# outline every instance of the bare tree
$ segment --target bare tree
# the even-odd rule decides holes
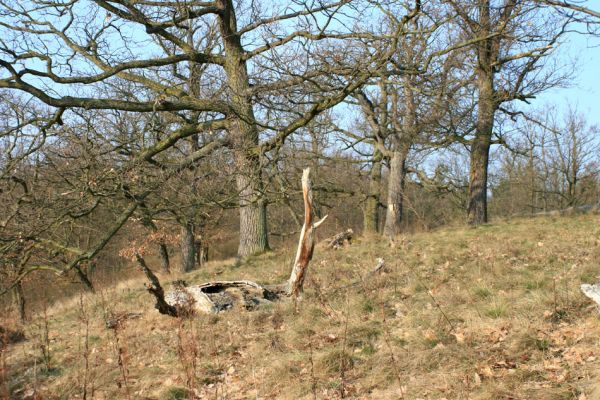
[[[558,185],[557,190],[562,199],[560,208],[581,205],[582,195],[582,183],[591,178],[597,177],[599,171],[597,166],[599,146],[597,141],[598,127],[588,125],[583,115],[571,108],[566,115],[563,126],[556,126],[549,130],[548,148],[549,152],[546,162],[549,163],[548,168],[553,171],[557,178]]]
[[[361,14],[358,6],[343,14],[351,2],[314,3],[298,5],[293,2],[264,12],[253,3],[234,4],[229,0],[177,2],[86,1],[62,3],[31,0],[17,3],[5,1],[0,3],[1,27],[3,32],[0,88],[22,91],[57,109],[103,109],[155,114],[169,112],[173,121],[159,139],[139,151],[138,159],[148,162],[180,140],[205,132],[228,131],[227,144],[232,148],[237,172],[237,189],[239,193],[240,225],[239,255],[245,256],[268,249],[266,205],[262,173],[262,154],[282,144],[289,135],[306,124],[320,112],[337,104],[370,76],[373,64],[387,57],[386,50],[375,52],[366,63],[333,63],[328,47],[332,41],[346,41],[362,35],[333,22],[338,14],[348,19]],[[262,100],[280,98],[285,93],[314,93],[309,97],[298,97],[296,104],[303,105],[273,120]],[[124,81],[133,89],[125,92],[106,90]],[[205,148],[192,148],[188,157],[207,152]],[[322,76],[327,80],[327,90],[317,90]],[[262,130],[267,140],[260,143]]]
[[[466,37],[477,40],[472,49],[473,78],[477,94],[476,121],[472,129],[473,135],[469,140],[471,157],[468,214],[468,222],[474,226],[488,221],[487,204],[488,172],[490,145],[503,142],[494,126],[498,110],[511,112],[514,100],[527,101],[545,89],[561,84],[564,75],[558,73],[549,61],[543,63],[559,43],[559,38],[566,32],[566,28],[571,19],[553,14],[551,9],[540,7],[538,3],[525,0],[474,0],[466,2],[447,1],[456,14],[456,20]]]
[[[369,187],[365,209],[364,226],[367,231],[377,231],[381,161],[385,161],[388,167],[387,180],[387,189],[385,193],[385,220],[382,232],[387,236],[394,236],[401,232],[404,212],[404,191],[407,181],[409,154],[417,145],[431,142],[450,109],[450,103],[460,81],[452,75],[457,65],[451,51],[465,45],[453,43],[441,38],[437,43],[431,43],[433,37],[440,36],[445,16],[436,9],[437,3],[428,4],[422,16],[415,17],[405,27],[405,33],[397,42],[396,53],[374,78],[353,94],[354,102],[360,109],[367,125],[364,134],[342,129],[354,144],[370,143],[373,148]],[[388,23],[393,29],[398,21],[392,18]]]

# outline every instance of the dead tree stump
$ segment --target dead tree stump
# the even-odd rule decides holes
[[[164,294],[156,276],[150,273],[148,268],[142,268],[152,283],[148,288],[149,292],[155,296],[159,312],[173,316],[184,316],[191,308],[195,311],[206,313],[218,313],[238,306],[245,309],[252,309],[261,304],[276,301],[282,298],[290,297],[297,298],[302,291],[308,267],[313,255],[315,243],[315,229],[325,221],[327,215],[315,223],[314,218],[312,186],[310,179],[310,168],[303,170],[302,185],[305,215],[304,222],[300,235],[297,252],[289,279],[280,285],[264,286],[255,282],[242,280],[234,281],[218,281],[184,287],[179,287],[175,290]]]

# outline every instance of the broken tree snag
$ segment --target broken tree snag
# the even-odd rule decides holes
[[[164,294],[156,277],[145,264],[142,257],[138,257],[138,262],[152,284],[146,287],[157,299],[156,308],[163,314],[182,317],[190,311],[197,311],[205,313],[216,313],[240,306],[244,309],[252,309],[261,304],[275,301],[284,296],[292,296],[296,298],[302,291],[307,268],[313,254],[314,246],[314,230],[324,222],[327,216],[316,222],[313,219],[313,201],[311,183],[309,178],[310,168],[303,171],[302,182],[305,216],[297,251],[290,277],[288,281],[278,285],[264,286],[254,282],[241,280],[235,281],[219,281],[190,286],[180,285],[173,291]]]
[[[297,251],[291,274],[286,286],[285,291],[287,296],[297,297],[302,290],[307,268],[309,263],[312,258],[314,249],[314,230],[325,221],[327,215],[320,220],[313,223],[313,200],[312,187],[309,175],[310,173],[310,167],[303,170],[302,181],[302,187],[304,203],[304,212],[305,210],[304,223],[301,232]]]
[[[352,239],[354,233],[352,229],[349,229],[345,231],[335,235],[330,238],[325,240],[326,248],[335,250],[343,247],[346,243],[351,244]]]

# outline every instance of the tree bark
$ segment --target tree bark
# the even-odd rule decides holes
[[[189,222],[182,226],[181,249],[182,256],[181,265],[181,272],[188,272],[194,269],[196,260],[196,252],[194,236],[194,227],[193,223]]]
[[[145,285],[147,290],[155,297],[156,302],[155,307],[161,314],[177,317],[181,316],[178,309],[172,305],[168,304],[165,299],[164,291],[159,280],[146,264],[144,259],[140,254],[136,254],[136,259],[140,268],[144,273],[150,282],[150,285]]]
[[[161,267],[162,272],[166,274],[170,274],[170,261],[167,247],[165,243],[159,243],[159,255]]]
[[[398,97],[397,93],[392,93],[392,103],[394,104],[393,121],[395,133],[395,137],[393,141],[393,150],[390,162],[386,217],[384,229],[384,235],[391,238],[399,234],[402,229],[404,193],[406,174],[406,164],[410,148],[413,142],[419,133],[419,122],[417,116],[417,104],[413,80],[409,76],[403,77],[404,109],[404,114],[402,120],[402,124],[400,124],[400,118],[398,114],[399,106],[397,105]],[[406,51],[413,53],[413,49],[409,47]]]
[[[202,235],[197,235],[195,242],[196,250],[197,264],[199,267],[203,267],[204,265],[208,260],[208,246],[202,238]]]
[[[470,159],[470,175],[468,195],[467,222],[471,225],[479,225],[488,222],[487,201],[488,175],[489,154],[494,124],[494,116],[498,106],[494,84],[494,64],[497,60],[500,50],[498,37],[485,39],[477,44],[477,90],[478,94],[477,113],[477,118],[474,137],[471,144]],[[479,15],[478,24],[480,26],[479,35],[490,35],[496,28],[492,25],[490,0],[481,0],[478,6]]]
[[[239,193],[240,217],[239,239],[238,256],[243,257],[262,253],[269,250],[267,230],[267,212],[266,201],[262,194],[262,185],[261,178],[257,176],[253,177],[249,177],[242,174],[238,175],[237,184]],[[238,159],[238,166],[244,168],[244,162]],[[259,169],[261,167],[250,167]]]
[[[18,309],[20,320],[22,323],[26,322],[26,302],[22,285],[23,284],[19,281],[15,286],[15,299],[17,304],[16,304]]]
[[[159,242],[159,255],[161,266],[161,270],[166,274],[170,274],[170,261],[168,253],[168,249],[166,243],[161,239]],[[156,234],[159,230],[154,222],[150,213],[145,203],[142,203],[141,208],[143,216],[142,219],[142,224],[149,229]]]
[[[231,120],[230,130],[235,156],[235,161],[238,175],[236,181],[239,194],[240,216],[240,237],[238,251],[239,257],[244,257],[269,250],[267,230],[266,202],[263,195],[262,168],[257,150],[259,142],[259,135],[253,110],[246,62],[244,58],[245,53],[237,29],[237,24],[234,7],[231,0],[217,0],[217,6],[222,10],[219,14],[219,27],[223,40],[225,54],[224,69],[226,74],[231,96],[231,102],[236,114],[230,116]]]
[[[401,232],[401,225],[403,217],[403,209],[404,191],[406,172],[406,161],[408,154],[408,146],[403,146],[399,149],[393,151],[390,161],[390,166],[388,182],[387,205],[384,229],[384,236],[393,237],[397,235]]]
[[[81,281],[85,286],[87,290],[93,293],[95,292],[95,289],[92,283],[86,273],[82,270],[80,265],[76,265],[78,266],[75,266],[75,270],[78,276]]]
[[[479,225],[488,222],[487,203],[488,173],[489,155],[494,122],[494,116],[496,109],[495,95],[493,87],[493,76],[491,71],[480,70],[478,80],[478,90],[479,94],[477,119],[475,136],[471,144],[470,161],[470,176],[468,198],[468,223],[471,225]]]
[[[379,150],[375,150],[373,157],[373,161],[370,173],[369,185],[367,198],[365,204],[364,214],[363,219],[364,233],[369,234],[375,234],[379,232],[379,211],[381,178],[382,160],[382,155]]]

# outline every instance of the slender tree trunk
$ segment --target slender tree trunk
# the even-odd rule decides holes
[[[400,148],[393,151],[390,161],[390,166],[388,182],[387,205],[385,223],[383,232],[385,236],[393,237],[401,232],[401,226],[403,215],[403,209],[404,191],[406,172],[406,161],[408,154],[409,146],[401,146]]]
[[[18,309],[20,320],[23,324],[26,320],[26,302],[22,285],[23,284],[19,281],[16,285],[14,290],[16,303]]]
[[[74,268],[78,276],[81,281],[85,286],[87,290],[93,293],[95,292],[95,289],[87,274],[83,271],[79,265],[78,265]]]
[[[570,167],[569,192],[569,206],[575,206],[577,203],[577,189],[579,166],[579,157],[578,150],[577,135],[575,132],[575,128],[571,127],[569,132],[571,141],[570,161],[571,161]]]
[[[368,234],[375,234],[379,232],[379,210],[382,162],[382,155],[379,150],[375,150],[373,157],[374,157],[370,174],[368,193],[365,205],[363,222],[364,224],[364,232]]]
[[[253,110],[246,62],[244,58],[244,52],[237,29],[237,24],[234,7],[231,0],[217,0],[217,4],[222,10],[219,15],[219,28],[223,39],[225,54],[224,70],[227,76],[231,97],[231,102],[235,112],[231,117],[230,132],[232,136],[237,170],[237,189],[239,193],[240,217],[240,239],[238,251],[238,255],[242,257],[263,252],[269,249],[267,231],[267,203],[264,197],[262,179],[262,168],[257,150],[259,143],[259,135]]]
[[[168,253],[168,249],[166,243],[161,239],[159,242],[159,256],[161,265],[161,269],[163,273],[168,274],[170,273],[170,261]],[[144,226],[150,229],[153,233],[157,233],[159,230],[154,222],[150,213],[146,205],[143,202],[141,209],[143,213],[143,217],[142,222]]]
[[[170,261],[167,247],[165,243],[160,243],[159,246],[159,255],[161,267],[162,272],[166,274],[170,274]]]
[[[194,233],[194,225],[189,222],[182,226],[181,249],[182,256],[181,265],[181,272],[188,272],[194,269],[196,260],[196,253]]]
[[[534,156],[534,151],[533,140],[531,146],[529,153],[529,160],[528,167],[530,178],[530,211],[531,215],[535,214],[536,206],[536,180]]]
[[[480,71],[478,81],[479,96],[478,105],[478,111],[475,136],[471,144],[470,161],[470,177],[468,199],[468,223],[472,225],[478,225],[488,222],[487,203],[488,173],[489,155],[493,130],[495,108],[495,102],[493,84],[493,78],[491,72]]]
[[[204,240],[203,240],[201,235],[197,235],[195,242],[196,248],[197,265],[202,268],[204,265],[208,260],[208,247]]]

